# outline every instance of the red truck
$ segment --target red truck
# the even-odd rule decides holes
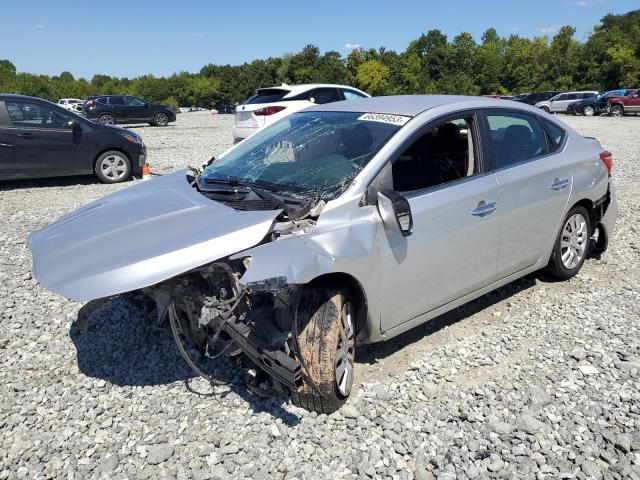
[[[636,113],[640,113],[640,89],[637,89],[625,96],[613,96],[608,99],[607,112],[613,116],[622,116],[626,114]]]

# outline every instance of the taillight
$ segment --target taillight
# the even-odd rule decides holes
[[[259,116],[267,116],[272,115],[281,111],[285,109],[287,107],[281,106],[270,106],[257,110],[253,111],[254,115]]]
[[[610,175],[613,167],[613,160],[612,153],[608,151],[604,151],[599,154],[601,160],[604,164],[607,169]]]
[[[91,109],[95,107],[95,101],[91,100],[90,100],[85,103],[86,108]]]

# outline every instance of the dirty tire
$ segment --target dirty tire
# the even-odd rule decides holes
[[[335,378],[335,362],[338,345],[340,338],[341,322],[343,307],[348,300],[345,294],[337,289],[318,288],[306,291],[301,300],[297,315],[298,327],[298,346],[303,364],[303,384],[298,390],[291,393],[291,399],[293,404],[307,410],[319,413],[329,414],[338,410],[348,398],[340,393]]]
[[[590,239],[593,233],[590,216],[586,209],[581,206],[576,206],[568,212],[561,225],[550,259],[549,263],[546,269],[550,274],[561,280],[565,280],[574,276],[578,273],[587,257],[589,256],[591,243]],[[579,261],[573,266],[568,267],[563,261],[563,248],[562,244],[566,226],[569,221],[576,216],[581,216],[586,225],[586,239],[584,242],[584,251]]]

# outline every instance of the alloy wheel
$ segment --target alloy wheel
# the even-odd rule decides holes
[[[161,125],[159,126],[164,126],[168,124],[168,116],[164,113],[160,113],[156,115],[156,124]]]
[[[576,213],[567,220],[563,228],[561,239],[561,259],[562,263],[567,270],[572,270],[578,266],[582,260],[585,254],[588,240],[588,231],[587,222],[584,216],[580,213]]]
[[[595,113],[594,107],[590,106],[585,106],[583,110],[584,115],[587,116],[593,116]]]
[[[125,159],[121,156],[113,154],[106,157],[101,160],[100,165],[100,169],[103,175],[107,178],[111,180],[120,180],[124,178],[127,173],[127,163]]]
[[[335,379],[338,390],[342,396],[347,397],[353,384],[355,355],[355,333],[353,317],[354,313],[351,303],[348,301],[344,303],[342,311],[338,344],[335,360]]]
[[[110,115],[105,115],[101,117],[100,116],[99,122],[100,124],[105,125],[113,125],[115,122],[115,118]]]
[[[614,106],[616,107],[613,107],[611,112],[612,116],[614,116],[618,117],[623,116],[623,108],[619,106]]]

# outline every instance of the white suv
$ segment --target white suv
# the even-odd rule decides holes
[[[258,89],[255,95],[236,107],[235,126],[233,130],[234,143],[237,143],[264,127],[282,118],[315,104],[323,104],[345,100],[370,97],[369,95],[355,88],[341,85],[323,84],[312,84],[288,85],[283,83],[281,86]]]
[[[58,105],[62,107],[75,113],[79,113],[79,114],[83,113],[83,106],[82,108],[83,100],[78,99],[69,98],[65,99],[58,99]]]
[[[536,103],[535,106],[542,109],[547,112],[567,112],[569,104],[574,103],[572,102],[594,97],[599,93],[596,91],[575,91],[573,92],[565,92],[557,95],[548,100]]]

